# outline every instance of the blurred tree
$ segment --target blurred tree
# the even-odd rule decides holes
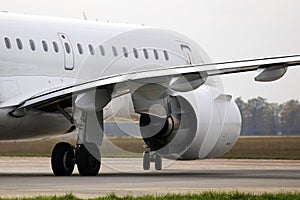
[[[266,103],[264,108],[263,109],[263,125],[261,135],[272,135],[281,133],[281,121],[280,117],[281,107],[279,104],[275,103]]]
[[[237,98],[235,101],[241,112],[242,118],[242,128],[241,135],[267,135],[290,134],[300,134],[300,103],[296,100],[291,100],[283,104],[273,103],[268,103],[263,97],[259,97],[248,100],[246,104],[241,98]]]
[[[263,134],[266,130],[265,122],[267,117],[265,112],[266,108],[266,101],[264,98],[261,97],[255,98],[248,100],[249,113],[248,127],[252,128],[246,132],[250,131],[253,133],[251,134],[259,135],[263,135]]]
[[[283,106],[282,110],[280,114],[281,114],[282,130],[283,134],[296,134],[300,132],[300,108],[299,101],[295,100],[291,100],[283,104]]]
[[[249,122],[249,113],[248,104],[243,101],[241,97],[240,97],[235,100],[235,101],[237,105],[238,106],[241,113],[242,121],[242,126],[241,135],[248,135],[249,133],[248,134],[249,126],[248,128]]]

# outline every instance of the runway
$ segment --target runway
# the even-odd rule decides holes
[[[142,163],[142,159],[134,158],[103,158],[101,172],[97,177],[83,177],[79,176],[77,170],[72,177],[56,177],[52,175],[49,158],[31,158],[9,157],[0,157],[0,197],[16,197],[46,195],[62,195],[68,193],[72,193],[79,197],[85,198],[103,196],[111,193],[115,193],[119,195],[125,195],[129,194],[136,195],[154,194],[177,193],[195,193],[205,191],[238,191],[258,193],[267,192],[300,192],[300,161],[282,160],[238,160],[216,159],[193,161],[173,161],[163,160],[165,168],[161,171],[151,171],[146,172],[141,170]]]

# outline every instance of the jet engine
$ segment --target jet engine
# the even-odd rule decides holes
[[[147,99],[143,100],[144,105],[152,101],[152,105],[147,109],[141,109],[140,114],[140,128],[141,134],[145,142],[151,151],[155,151],[161,156],[170,159],[174,159],[189,160],[216,157],[222,155],[232,148],[237,141],[241,130],[241,117],[240,112],[237,106],[230,96],[223,93],[219,90],[210,86],[204,85],[192,91],[184,92],[161,93],[158,95],[148,95],[143,94],[143,98],[152,98],[151,100]],[[160,100],[152,100],[157,96],[161,96]]]

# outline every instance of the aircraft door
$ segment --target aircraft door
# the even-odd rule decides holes
[[[182,44],[181,47],[182,50],[185,58],[186,59],[186,63],[190,65],[193,64],[193,58],[191,48],[189,46],[185,45]]]
[[[70,41],[67,35],[63,33],[58,33],[58,36],[61,42],[63,48],[64,54],[64,68],[67,70],[72,70],[74,67],[74,54],[72,46]]]

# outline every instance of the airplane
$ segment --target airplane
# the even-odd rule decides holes
[[[191,160],[217,157],[224,154],[235,145],[240,134],[242,122],[240,112],[231,95],[225,93],[222,89],[220,75],[256,71],[255,80],[265,82],[277,80],[283,77],[289,67],[300,65],[300,55],[294,55],[225,62],[213,63],[203,49],[192,40],[181,34],[172,31],[144,25],[134,25],[84,20],[69,19],[0,12],[0,140],[13,140],[66,134],[77,130],[77,138],[76,146],[63,142],[56,143],[51,156],[51,165],[55,176],[71,176],[76,165],[81,176],[97,176],[101,166],[101,155],[99,149],[103,139],[103,121],[114,114],[111,110],[119,106],[111,103],[116,99],[129,95],[134,112],[138,114],[140,131],[145,144],[145,151],[143,155],[143,170],[149,170],[151,162],[154,162],[156,170],[162,170],[162,158],[177,160]]]

